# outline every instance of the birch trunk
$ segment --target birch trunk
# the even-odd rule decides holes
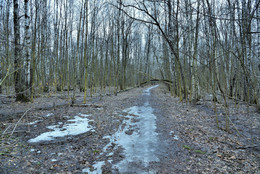
[[[29,0],[24,0],[24,4],[25,18],[25,27],[24,25],[25,29],[25,60],[26,62],[25,67],[25,71],[26,75],[25,73],[26,83],[26,87],[28,91],[27,94],[31,95],[29,93],[29,91],[31,78],[30,80],[30,60],[31,62],[30,52],[29,47],[30,49],[30,27],[29,29],[30,22],[29,11],[28,13],[29,5]]]
[[[88,0],[85,0],[85,10],[86,8],[85,17],[85,35],[84,50],[84,67],[85,71],[84,78],[85,76],[84,89],[84,96],[83,103],[86,104],[87,91],[88,81],[88,62],[87,53],[87,49],[88,43],[87,45],[88,37]]]

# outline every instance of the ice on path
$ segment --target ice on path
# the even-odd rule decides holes
[[[158,135],[156,131],[156,117],[153,113],[153,109],[146,104],[140,107],[136,106],[130,108],[129,114],[138,116],[137,118],[141,120],[135,124],[131,123],[131,119],[126,122],[126,126],[123,132],[116,132],[115,138],[117,139],[115,143],[124,148],[125,159],[114,165],[114,167],[119,169],[120,172],[127,172],[127,167],[129,163],[134,162],[141,162],[146,168],[150,162],[159,161],[155,154],[158,141]],[[128,135],[124,132],[129,129],[130,125],[138,128],[138,131],[134,131],[132,135]]]
[[[153,86],[149,88],[148,87],[145,91],[144,89],[144,95],[150,95],[150,90],[155,88],[159,86],[160,85],[157,85]]]
[[[136,162],[140,163],[144,167],[148,167],[150,162],[158,162],[159,160],[155,153],[156,153],[158,145],[158,135],[156,131],[156,117],[153,113],[153,108],[149,104],[149,102],[145,102],[143,106],[134,106],[123,111],[129,113],[126,117],[130,119],[125,119],[118,129],[118,131],[111,136],[106,136],[103,138],[108,138],[110,141],[104,148],[102,153],[100,155],[107,152],[108,148],[113,144],[116,144],[116,148],[120,146],[124,149],[123,153],[124,153],[125,158],[117,164],[113,164],[112,168],[117,168],[121,174],[123,172],[128,172],[132,169],[128,169],[128,165],[132,162]],[[92,166],[97,170],[90,172],[88,168],[84,169],[83,172],[87,172],[95,174],[102,174],[101,166],[105,163],[101,161]],[[157,85],[144,90],[144,95],[150,95],[150,90],[159,86]],[[134,129],[134,132],[130,135],[125,133],[130,129]],[[108,157],[113,155],[112,151],[111,153],[107,154]],[[138,119],[138,122],[134,122],[134,119]],[[124,125],[124,127],[121,126]]]
[[[47,128],[53,130],[53,131],[43,133],[40,135],[36,137],[29,140],[27,141],[30,143],[35,143],[43,141],[49,141],[53,140],[57,137],[63,137],[69,135],[77,135],[93,130],[93,128],[89,123],[88,115],[84,114],[78,114],[78,115],[74,117],[74,119],[67,120],[67,121],[62,127],[60,124],[58,125],[47,126]]]

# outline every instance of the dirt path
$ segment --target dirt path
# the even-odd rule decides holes
[[[78,105],[74,107],[65,106],[50,110],[33,110],[28,112],[24,118],[20,121],[11,138],[10,135],[19,118],[1,123],[1,132],[7,130],[1,138],[0,155],[0,173],[128,173],[228,173],[259,173],[259,147],[248,144],[249,140],[255,144],[259,143],[259,115],[252,108],[248,109],[250,116],[234,114],[231,118],[239,130],[243,130],[243,137],[239,136],[234,132],[230,134],[215,127],[214,116],[209,114],[210,107],[204,104],[199,107],[182,103],[176,98],[169,95],[163,85],[143,88],[138,88],[112,96],[89,98],[86,106]],[[38,100],[41,105],[48,104],[48,99],[43,98]],[[83,95],[79,93],[76,102],[78,104],[82,103]],[[19,112],[24,112],[23,108],[19,108]],[[253,120],[256,126],[250,126]],[[61,105],[67,100],[60,100]],[[207,108],[207,112],[199,108]],[[251,132],[250,140],[247,132]],[[31,107],[25,104],[24,108]],[[237,112],[242,113],[239,109]]]
[[[161,172],[171,173],[171,169],[166,166],[169,160],[173,160],[173,155],[177,148],[176,144],[174,144],[169,135],[174,131],[167,130],[167,127],[160,123],[168,121],[163,116],[158,104],[157,104],[155,95],[151,95],[151,91],[160,85],[156,85],[145,89],[141,95],[136,100],[136,104],[133,106],[124,110],[126,113],[125,119],[119,127],[119,128],[113,135],[104,137],[104,138],[109,139],[109,143],[103,148],[102,153],[106,153],[106,161],[109,161],[112,165],[110,170],[114,173],[163,173]],[[83,172],[96,173],[102,173],[102,168],[105,164],[105,161],[95,161],[92,170],[89,168],[84,169]],[[124,158],[116,162],[112,160],[115,155],[114,151],[118,150],[119,148],[121,149],[120,154]],[[108,154],[107,149],[112,147],[114,149]],[[174,140],[178,140],[176,136]]]

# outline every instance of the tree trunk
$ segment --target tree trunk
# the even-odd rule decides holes
[[[35,7],[36,11],[35,9],[35,18],[33,32],[32,49],[32,59],[30,65],[30,93],[31,97],[30,95],[30,100],[33,101],[33,99],[35,92],[35,79],[36,63],[36,42],[37,30],[37,26],[38,10],[39,7],[36,1]]]
[[[14,74],[15,88],[16,97],[16,101],[27,102],[29,101],[28,97],[23,93],[25,93],[24,88],[25,90],[25,85],[23,73],[22,68],[23,68],[22,66],[23,64],[21,60],[20,45],[20,32],[19,13],[19,5],[18,0],[14,0],[13,3],[14,7],[13,8],[13,15],[14,33],[14,66],[15,70]]]
[[[196,102],[197,100],[198,102],[198,87],[199,89],[198,80],[197,67],[198,55],[197,57],[198,49],[197,51],[198,43],[199,26],[199,20],[200,22],[199,15],[199,8],[200,4],[199,2],[201,1],[196,2],[198,3],[197,8],[197,13],[196,26],[195,37],[194,50],[192,66],[192,100]]]
[[[30,27],[29,29],[30,18],[28,12],[29,4],[29,0],[24,0],[24,4],[25,18],[25,62],[26,60],[25,67],[25,71],[26,87],[28,96],[30,96],[30,80],[31,82],[30,75],[30,58],[31,60],[29,48],[30,48]]]
[[[87,45],[88,39],[88,0],[85,0],[85,21],[86,19],[85,24],[85,35],[84,56],[84,67],[85,73],[84,78],[85,76],[84,89],[84,96],[83,103],[86,104],[87,91],[88,81],[88,62],[87,53],[87,49],[88,43]]]

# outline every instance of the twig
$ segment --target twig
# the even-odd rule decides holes
[[[11,66],[10,64],[7,71],[7,72],[4,78],[2,79],[0,79],[0,86],[1,86],[3,82],[4,82],[7,77],[8,77]]]
[[[4,131],[2,134],[3,136],[11,126],[12,125],[8,125],[8,126]]]
[[[230,122],[233,126],[236,131],[237,131],[238,135],[242,137],[243,136],[239,131],[231,120],[229,116],[228,118]]]
[[[29,111],[33,108],[31,106],[31,108],[25,111],[24,113],[15,125],[13,129],[9,138],[12,136],[16,128],[19,123],[24,117],[27,113]]]

